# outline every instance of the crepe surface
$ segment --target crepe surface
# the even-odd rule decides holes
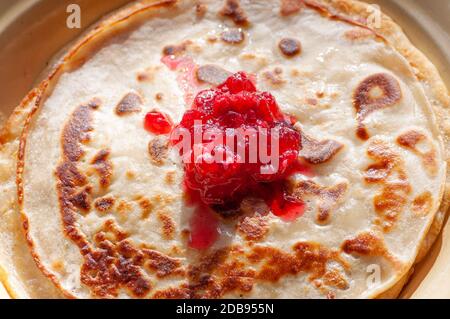
[[[57,295],[49,280],[66,296],[79,298],[130,297],[187,297],[327,298],[375,297],[387,291],[408,274],[438,211],[445,185],[447,140],[442,138],[448,96],[432,67],[404,55],[400,41],[393,47],[384,29],[373,31],[351,16],[361,14],[366,6],[352,1],[295,2],[237,1],[206,1],[199,3],[182,1],[153,5],[144,2],[119,13],[90,33],[68,56],[23,108],[30,112],[22,135],[17,174],[20,209],[29,245],[36,263],[50,280],[35,275],[47,285],[40,291],[23,291],[23,296]],[[161,163],[155,163],[148,146],[155,138],[142,127],[144,113],[156,109],[166,112],[176,123],[190,106],[188,102],[196,92],[212,85],[191,80],[192,70],[212,65],[221,71],[234,72],[243,70],[256,76],[258,89],[274,94],[283,111],[295,117],[305,137],[302,156],[313,164],[314,177],[297,176],[292,182],[294,189],[309,199],[307,214],[293,222],[286,222],[275,216],[255,216],[255,204],[240,218],[220,221],[221,237],[209,251],[201,252],[189,248],[187,244],[190,218],[194,209],[185,204],[181,185],[183,170],[178,156],[173,152]],[[169,52],[187,61],[182,69],[172,70],[161,62]],[[10,141],[4,143],[4,157],[11,166],[19,143],[13,134]],[[11,259],[5,269],[24,269],[31,259],[20,236],[16,243],[24,250],[24,265]],[[16,178],[5,173],[10,201]],[[377,285],[370,284],[373,269],[381,271]],[[19,286],[23,274],[11,275],[11,286]],[[18,235],[19,221],[4,234]],[[326,220],[317,218],[324,206],[328,213]],[[384,26],[394,30],[393,23],[386,19]],[[217,73],[206,79],[214,83]],[[438,218],[446,212],[445,202]]]

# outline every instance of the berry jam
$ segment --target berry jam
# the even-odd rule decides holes
[[[268,196],[268,201],[272,214],[279,217],[285,221],[290,222],[295,221],[299,217],[300,217],[304,214],[306,207],[302,201],[287,194],[283,188],[283,185],[279,185],[279,188],[272,187],[273,193]]]
[[[201,205],[205,205],[224,215],[237,210],[243,198],[250,195],[264,198],[272,209],[274,214],[288,220],[294,220],[304,212],[304,204],[285,195],[283,181],[289,176],[297,172],[302,173],[305,169],[298,162],[301,140],[300,133],[294,129],[292,119],[281,112],[273,96],[267,92],[259,92],[250,78],[241,71],[228,78],[225,83],[216,88],[200,92],[194,99],[192,109],[187,111],[172,135],[172,144],[177,146],[182,143],[181,132],[189,133],[190,141],[188,149],[180,150],[185,170],[185,186],[189,195],[194,198],[199,198]],[[230,146],[229,140],[235,141]]]
[[[154,111],[147,113],[144,122],[144,128],[148,131],[154,134],[161,135],[168,134],[172,131],[173,125],[172,120],[166,115],[162,113]]]
[[[203,250],[208,248],[218,239],[219,235],[218,228],[219,230],[219,220],[215,213],[209,208],[203,205],[199,205],[195,210],[192,218],[190,222],[190,237],[189,246],[194,249]]]

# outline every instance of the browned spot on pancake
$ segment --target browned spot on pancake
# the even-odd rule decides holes
[[[335,287],[341,290],[344,290],[349,288],[349,284],[348,282],[342,274],[336,269],[331,269],[326,271],[323,277],[323,283],[327,286],[331,287]],[[331,293],[333,292],[328,292]]]
[[[343,182],[330,187],[321,186],[314,182],[309,180],[305,181],[293,182],[291,186],[291,195],[303,201],[311,198],[317,200],[318,213],[317,214],[317,221],[322,224],[329,222],[331,213],[342,201],[348,188],[348,184]]]
[[[220,10],[219,14],[225,17],[232,19],[235,24],[240,25],[247,25],[249,21],[248,22],[248,18],[246,14],[242,8],[239,0],[226,0],[225,3],[224,7]]]
[[[138,202],[142,212],[141,218],[144,219],[148,218],[152,212],[154,208],[154,206],[152,202],[148,199],[147,198],[143,198],[138,201]]]
[[[385,142],[378,140],[374,140],[369,146],[368,151],[368,155],[375,163],[371,165],[366,169],[365,176],[366,183],[377,183],[383,186],[380,192],[374,198],[374,207],[376,212],[382,219],[383,223],[382,227],[385,232],[389,232],[394,226],[400,215],[403,211],[408,201],[408,197],[411,191],[411,187],[408,181],[403,162],[399,156]]]
[[[424,216],[428,215],[431,211],[433,207],[433,201],[432,194],[427,191],[417,196],[413,201],[412,205],[412,209],[413,213],[419,216]]]
[[[84,152],[81,147],[81,143],[89,140],[89,133],[94,129],[92,125],[92,111],[99,107],[98,100],[93,100],[86,105],[82,105],[77,108],[76,109],[63,129],[62,138],[62,144],[64,157],[66,157],[68,161],[75,162],[81,159],[84,154]]]
[[[93,98],[89,101],[87,105],[91,108],[95,110],[99,108],[100,107],[102,102],[100,98],[97,98],[95,97]]]
[[[299,243],[293,246],[293,251],[288,252],[275,248],[256,245],[248,246],[249,251],[237,246],[232,246],[218,250],[208,254],[203,254],[197,262],[193,262],[189,267],[186,274],[188,279],[188,283],[158,291],[153,297],[158,298],[220,298],[231,292],[238,293],[243,297],[251,291],[257,282],[275,283],[287,276],[293,276],[303,273],[307,274],[310,282],[315,284],[324,295],[328,295],[330,289],[346,289],[348,285],[345,275],[350,266],[340,257],[340,251],[333,251],[315,243]]]
[[[121,288],[125,288],[131,296],[139,298],[145,297],[151,291],[151,284],[141,270],[145,261],[145,258],[142,252],[133,247],[131,243],[125,239],[126,235],[121,232],[117,233],[117,228],[109,229],[105,226],[104,230],[95,236],[96,249],[89,253],[88,257],[82,267],[81,272],[81,279],[82,283],[90,287],[94,296],[101,298],[117,297]]]
[[[255,214],[252,216],[245,216],[240,219],[237,225],[238,232],[242,234],[246,240],[253,241],[262,241],[267,234],[269,230],[268,218],[259,214]]]
[[[317,99],[313,98],[307,98],[306,101],[307,104],[311,106],[317,106],[319,102]]]
[[[395,257],[391,255],[385,245],[383,240],[375,234],[371,232],[363,232],[355,237],[345,241],[344,242],[341,247],[342,251],[348,254],[363,256],[376,257],[382,257],[394,264],[395,266],[399,266],[400,264]]]
[[[336,294],[333,292],[331,291],[330,290],[327,294],[326,298],[330,300],[336,299]]]
[[[292,77],[300,77],[302,75],[302,71],[301,71],[296,68],[292,68],[290,73]]]
[[[302,140],[302,149],[300,152],[300,156],[306,161],[311,164],[315,165],[325,163],[332,159],[339,151],[343,149],[344,145],[336,141],[332,140],[325,140],[319,141],[303,133],[301,134]]]
[[[190,266],[188,273],[189,284],[179,287],[187,292],[190,298],[219,298],[229,292],[235,292],[246,293],[250,292],[254,285],[255,271],[250,269],[246,269],[244,263],[234,258],[227,260],[230,257],[241,255],[241,253],[231,248],[224,248],[201,258],[199,262]]]
[[[192,44],[192,41],[188,40],[187,40],[177,45],[169,45],[163,48],[163,54],[164,56],[175,55],[175,56],[183,54],[187,50],[188,46]]]
[[[155,205],[159,205],[161,207],[165,207],[165,206],[174,202],[174,197],[169,195],[163,194],[160,194],[153,196],[151,200]]]
[[[22,226],[25,231],[28,231],[29,229],[29,224],[28,220],[24,220],[22,223]]]
[[[189,271],[188,275],[192,278],[200,278],[204,274],[210,273],[216,269],[219,265],[225,263],[226,259],[229,254],[231,248],[224,248],[226,249],[221,249],[214,252],[210,254],[203,255],[198,263],[191,265]]]
[[[157,136],[150,141],[148,145],[148,150],[151,162],[155,165],[163,165],[165,160],[167,159],[169,151],[169,142],[167,138],[161,136]]]
[[[382,240],[372,233],[367,232],[363,233],[352,239],[347,240],[343,243],[342,248],[343,251],[348,254],[354,254],[366,256],[383,256],[387,251]]]
[[[398,219],[399,215],[403,210],[407,203],[406,190],[406,186],[399,184],[400,185],[392,184],[388,184],[382,189],[381,193],[374,197],[374,203],[375,211],[383,218],[384,222],[383,229],[388,232],[393,226]]]
[[[168,185],[174,185],[176,180],[176,172],[174,171],[170,171],[172,172],[168,172],[165,177],[165,183]]]
[[[274,71],[267,71],[263,73],[263,78],[271,85],[275,87],[278,87],[282,85],[286,82],[282,77],[283,71],[280,67],[277,67],[272,70]]]
[[[285,38],[280,41],[278,46],[279,46],[280,51],[287,57],[292,57],[300,54],[302,49],[300,41],[296,39],[290,38]]]
[[[303,4],[302,0],[281,0],[280,13],[283,16],[287,16],[300,12],[303,6]]]
[[[128,236],[126,232],[122,231],[115,222],[115,221],[110,219],[105,222],[102,229],[114,236],[114,240],[121,241],[125,240]]]
[[[113,169],[112,163],[110,162],[109,158],[110,154],[110,150],[102,150],[92,159],[91,163],[95,169],[99,177],[100,181],[99,183],[102,188],[106,188],[110,186],[113,173],[112,169]]]
[[[365,129],[364,121],[367,117],[369,115],[377,110],[393,106],[401,100],[402,94],[399,82],[392,76],[386,73],[378,73],[370,76],[360,83],[356,89],[353,96],[353,104],[356,110],[357,114],[358,127],[357,130],[357,136],[361,139],[365,140],[369,139],[369,135],[366,128]]]
[[[232,75],[232,73],[218,66],[214,65],[203,65],[198,68],[196,73],[198,81],[201,82],[205,82],[217,86],[225,82],[228,77]]]
[[[117,212],[120,214],[124,215],[132,212],[133,208],[132,204],[125,200],[120,200],[117,206]]]
[[[246,240],[253,241],[261,241],[267,234],[269,230],[268,218],[267,217],[270,211],[270,209],[264,200],[260,199],[254,198],[249,197],[242,200],[240,207],[240,211],[242,215],[239,219],[237,226],[236,226],[239,233],[243,235]]]
[[[158,101],[162,101],[164,97],[164,94],[162,93],[158,93],[155,95],[155,99]]]
[[[143,103],[142,97],[136,93],[132,92],[124,96],[120,102],[118,104],[115,109],[116,114],[120,116],[129,115],[127,114],[137,113],[141,112],[142,108],[141,107]]]
[[[94,205],[97,211],[104,213],[112,210],[115,204],[115,199],[112,197],[102,197],[104,198],[100,198],[95,201]]]
[[[143,252],[147,259],[146,267],[151,270],[156,272],[157,277],[164,278],[173,275],[178,275],[182,276],[186,273],[181,267],[181,263],[178,259],[172,258],[161,253],[153,250],[144,249]]]
[[[174,245],[170,250],[170,253],[173,255],[180,255],[184,253],[184,248],[182,248],[179,246]]]
[[[61,142],[63,151],[61,161],[56,170],[58,196],[63,227],[66,235],[79,249],[84,261],[81,267],[80,274],[81,283],[89,288],[92,296],[98,298],[107,298],[118,297],[119,293],[123,288],[132,297],[145,297],[151,289],[151,283],[140,269],[143,263],[140,257],[140,252],[132,248],[131,244],[125,241],[127,234],[119,230],[112,220],[106,222],[101,230],[93,236],[94,242],[90,242],[78,226],[77,219],[82,212],[81,205],[75,205],[71,199],[78,194],[81,190],[86,189],[87,179],[77,166],[84,153],[79,143],[83,140],[88,132],[92,130],[92,112],[98,107],[98,103],[94,101],[88,105],[78,107],[73,113],[63,129]],[[105,153],[103,153],[95,159],[94,164],[100,167],[104,167]]]
[[[82,185],[86,182],[83,176],[78,170],[73,162],[65,162],[58,167],[57,174],[59,180],[57,185],[64,229],[67,235],[79,248],[81,253],[84,257],[84,262],[81,268],[80,274],[82,283],[90,287],[92,295],[99,298],[117,297],[119,288],[124,286],[129,290],[131,295],[137,297],[142,297],[147,294],[150,289],[150,283],[142,276],[137,267],[131,263],[126,259],[119,257],[114,244],[110,242],[111,237],[116,240],[122,240],[125,235],[112,225],[112,220],[106,223],[103,232],[96,235],[98,249],[90,244],[79,230],[76,223],[77,217],[79,210],[68,200],[78,187]],[[109,232],[113,236],[106,236]]]
[[[401,146],[408,149],[418,156],[422,159],[422,163],[428,175],[432,177],[436,176],[438,170],[437,153],[435,148],[432,143],[426,135],[420,132],[412,130],[400,135],[397,139],[397,143]],[[421,143],[426,145],[427,149],[426,151],[422,151],[417,147]]]
[[[207,5],[203,3],[197,3],[195,9],[196,13],[196,17],[199,19],[203,18],[207,12]]]
[[[152,66],[137,74],[137,81],[140,82],[152,82],[154,81],[156,77],[156,73],[161,69],[161,66],[159,65],[154,65],[156,66]]]
[[[221,296],[229,292],[237,291],[245,294],[251,291],[254,285],[254,279],[250,276],[252,276],[254,271],[242,269],[246,266],[242,263],[235,261],[226,266],[223,271],[225,275],[221,278],[220,282],[221,292]]]
[[[366,170],[365,176],[364,176],[367,183],[384,183],[393,172],[398,170],[401,175],[402,180],[406,179],[406,175],[404,175],[403,169],[400,168],[402,165],[400,157],[384,142],[380,140],[374,140],[369,146],[367,153],[370,158],[376,162],[370,165]]]
[[[171,287],[164,290],[158,291],[152,296],[152,298],[157,299],[172,299],[176,300],[181,299],[190,299],[191,297],[190,292],[188,289],[184,288],[175,288]]]
[[[160,211],[158,214],[158,218],[162,225],[162,237],[167,240],[172,240],[174,237],[176,229],[175,223],[171,217],[166,213],[164,211]]]
[[[132,180],[136,178],[136,173],[133,171],[130,170],[126,172],[126,175],[127,179]]]
[[[128,236],[126,233],[120,230],[113,220],[108,220],[94,237],[95,246],[94,251],[88,254],[89,259],[85,263],[82,268],[81,274],[82,282],[87,285],[92,287],[95,296],[104,298],[107,297],[117,297],[119,288],[122,287],[130,291],[131,295],[137,297],[144,297],[150,290],[150,284],[143,276],[140,269],[143,263],[143,257],[142,253],[135,249],[131,243],[126,240]]]
[[[181,232],[181,238],[186,242],[188,241],[191,235],[191,233],[189,229],[183,229]]]
[[[336,288],[348,286],[342,283],[344,280],[344,274],[340,275],[342,282],[335,282],[331,281],[328,266],[329,263],[333,261],[341,265],[345,269],[349,267],[340,257],[338,253],[316,243],[298,243],[293,248],[293,253],[285,252],[276,248],[259,246],[254,248],[252,252],[248,257],[252,263],[261,265],[260,270],[255,277],[260,280],[272,282],[277,282],[282,278],[288,275],[296,275],[300,273],[309,273],[308,280],[311,282],[321,280],[323,284],[330,284]]]
[[[70,162],[65,162],[57,168],[56,173],[57,176],[62,183],[62,186],[66,186],[71,188],[71,194],[74,189],[87,184],[87,180],[85,176],[79,171],[74,163]]]
[[[334,93],[333,91],[330,95],[331,98],[336,99],[339,97],[340,97],[341,93],[339,92],[334,91]]]
[[[416,150],[416,146],[421,142],[422,142],[428,138],[423,134],[419,132],[412,130],[411,130],[399,136],[397,139],[398,144],[404,147],[412,150]]]
[[[98,107],[96,103],[90,103],[87,105],[81,105],[73,112],[63,129],[61,141],[63,152],[62,160],[56,170],[58,196],[61,212],[63,225],[66,233],[74,242],[78,243],[82,238],[78,233],[75,222],[77,214],[81,213],[79,209],[74,204],[72,200],[81,189],[86,186],[88,182],[86,177],[77,167],[76,162],[81,159],[84,153],[81,147],[80,142],[89,132],[93,130],[92,123],[92,112]]]
[[[91,199],[90,192],[91,194],[91,189],[89,186],[76,193],[70,198],[70,200],[73,205],[84,213],[88,213],[90,211],[91,207]]]
[[[136,77],[137,81],[140,82],[148,82],[152,80],[152,78],[148,73],[142,72],[140,74],[139,72],[137,76]]]
[[[215,35],[208,35],[207,38],[206,38],[209,43],[212,44],[216,43],[218,41],[218,37]]]
[[[365,28],[361,28],[357,27],[358,28],[355,28],[345,32],[344,35],[345,39],[349,40],[350,41],[360,41],[368,39],[374,38],[375,34],[370,30]]]
[[[254,63],[261,67],[265,67],[265,66],[270,64],[269,59],[265,56],[261,54],[256,54],[249,52],[244,52],[239,55],[239,58],[244,61],[249,61],[252,63]]]
[[[54,261],[52,264],[52,269],[60,273],[62,273],[66,270],[65,269],[63,261],[57,260],[59,261]]]
[[[222,41],[223,41],[230,44],[238,44],[242,43],[245,39],[245,35],[243,31],[240,29],[231,28],[226,30],[222,32],[221,37]]]
[[[138,193],[136,194],[131,198],[135,201],[138,202],[146,197],[144,197],[144,196]]]

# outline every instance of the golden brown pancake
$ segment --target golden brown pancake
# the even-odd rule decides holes
[[[398,27],[383,14],[380,26],[374,26],[367,5],[356,1],[244,1],[142,1],[119,12],[81,39],[12,116],[4,131],[2,155],[5,207],[1,214],[3,240],[0,247],[1,278],[13,297],[135,298],[368,298],[396,295],[413,266],[430,245],[448,208],[446,198],[448,145],[448,93],[433,65],[411,45]],[[220,84],[228,75],[242,70],[255,76],[258,90],[272,92],[282,110],[297,120],[296,128],[302,132],[301,160],[313,167],[314,175],[296,175],[289,180],[293,193],[308,204],[304,216],[288,222],[271,213],[261,214],[261,204],[250,199],[242,205],[242,214],[234,218],[217,217],[221,236],[209,249],[200,251],[189,247],[190,221],[195,209],[186,203],[182,185],[183,167],[178,155],[148,133],[142,125],[145,113],[159,109],[178,123],[197,92]],[[167,56],[184,59],[183,68],[173,68],[164,63]]]

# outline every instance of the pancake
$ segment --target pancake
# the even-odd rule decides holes
[[[1,150],[0,154],[1,182],[2,186],[1,199],[2,206],[0,212],[0,236],[1,240],[0,253],[0,279],[4,286],[5,295],[2,295],[2,298],[6,297],[6,291],[13,298],[57,298],[63,296],[58,291],[42,273],[35,264],[30,252],[26,241],[23,232],[21,220],[18,212],[16,180],[14,172],[17,164],[16,158],[19,147],[19,138],[28,114],[36,103],[37,90],[34,90],[25,97],[20,106],[17,107],[4,128],[1,133]]]
[[[422,257],[435,238],[448,207],[448,194],[444,196],[448,147],[448,93],[433,65],[408,42],[402,31],[384,15],[379,28],[372,29],[367,5],[354,1],[227,1],[143,1],[125,9],[103,22],[78,42],[11,118],[4,135],[2,158],[6,164],[4,178],[8,214],[2,214],[4,240],[0,262],[4,268],[6,288],[18,297],[121,298],[357,298],[391,297],[397,295],[416,261]],[[188,202],[183,185],[184,171],[180,156],[156,135],[145,130],[143,123],[146,112],[161,111],[178,124],[198,92],[222,84],[231,74],[242,71],[252,75],[258,90],[272,93],[282,111],[293,119],[302,141],[300,156],[310,172],[291,176],[288,182],[291,194],[305,202],[306,210],[302,216],[288,221],[269,211],[260,198],[245,198],[238,215],[228,216],[215,213],[203,217],[203,222],[217,225],[220,236],[204,250],[190,247],[197,208]],[[15,207],[14,184],[17,180],[18,212]],[[17,159],[17,174],[11,174],[11,167]],[[24,127],[19,141],[17,127]],[[25,237],[17,230],[22,224]]]

